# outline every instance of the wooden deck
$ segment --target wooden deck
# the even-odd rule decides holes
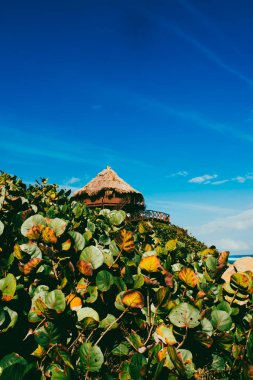
[[[153,221],[152,220],[165,223],[170,224],[170,215],[166,213],[152,210],[147,210],[143,211],[137,212],[131,214],[127,214],[127,219],[132,222],[134,221],[149,220]]]

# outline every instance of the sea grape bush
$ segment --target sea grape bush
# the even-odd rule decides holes
[[[2,173],[0,177],[0,379],[52,379],[56,380],[79,379],[135,380],[144,379],[206,379],[205,374],[209,373],[210,378],[253,379],[253,321],[252,312],[253,276],[251,272],[233,274],[228,284],[220,278],[227,267],[228,252],[219,252],[183,235],[182,230],[177,234],[173,228],[174,238],[166,240],[164,229],[159,236],[159,229],[148,222],[129,224],[123,211],[96,210],[91,212],[82,204],[71,200],[68,192],[48,183],[44,178],[34,186],[28,187],[15,177]]]

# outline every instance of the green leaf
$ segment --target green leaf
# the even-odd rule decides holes
[[[111,326],[110,330],[114,329],[118,327],[118,323],[116,321],[116,317],[111,314],[109,314],[99,323],[99,327],[103,329],[107,329],[111,324]]]
[[[57,327],[51,322],[46,322],[43,326],[35,330],[34,337],[35,337],[35,341],[42,347],[46,349],[51,345],[55,344],[60,342],[60,333]]]
[[[14,295],[16,291],[16,279],[13,274],[10,273],[9,272],[5,278],[0,280],[0,290],[2,293],[2,300],[7,302],[13,299]]]
[[[166,251],[174,251],[176,249],[177,245],[177,240],[170,240],[166,242],[165,247]]]
[[[220,371],[224,370],[225,366],[225,362],[223,358],[220,356],[216,354],[212,354],[213,359],[212,364],[212,369],[215,371]]]
[[[82,328],[88,328],[90,329],[95,327],[99,321],[99,316],[97,312],[93,309],[88,307],[84,307],[77,311],[77,314],[78,322],[82,322],[81,323]]]
[[[4,307],[3,310],[7,313],[10,320],[9,324],[4,328],[0,330],[3,334],[4,333],[9,330],[9,329],[14,327],[18,319],[18,313],[15,311],[7,307]],[[5,319],[6,321],[6,318]]]
[[[57,237],[61,236],[64,232],[66,228],[67,224],[65,220],[58,218],[54,218],[56,219],[52,219],[47,223],[49,227],[53,229]],[[81,249],[83,249],[82,247]]]
[[[133,275],[134,284],[133,285],[133,289],[138,289],[142,287],[144,283],[144,276],[141,274],[135,274],[137,275]]]
[[[170,321],[176,326],[178,327],[185,328],[194,328],[198,326],[200,322],[199,323],[200,314],[198,309],[187,303],[181,303],[173,308],[170,313],[169,316]]]
[[[48,308],[55,310],[58,314],[63,312],[65,310],[66,306],[65,296],[61,290],[54,290],[46,294],[45,301],[46,304]]]
[[[129,353],[129,347],[130,347],[129,343],[125,342],[123,342],[121,343],[115,347],[113,349],[111,352],[114,356],[127,356]]]
[[[109,248],[113,256],[118,256],[118,255],[120,251],[115,240],[114,240],[109,244]]]
[[[28,244],[24,244],[20,245],[20,247],[21,251],[26,253],[30,255],[31,255],[32,258],[42,258],[42,253],[40,249],[35,242],[29,242]]]
[[[3,357],[0,361],[0,376],[1,380],[22,380],[26,369],[27,363],[27,361],[17,353],[12,353]]]
[[[70,380],[72,379],[71,372],[70,368],[66,367],[62,368],[59,364],[52,364],[46,369],[46,373],[49,375],[51,380]]]
[[[252,366],[253,364],[253,333],[252,331],[248,339],[246,344],[247,352],[247,356],[249,361]]]
[[[90,294],[89,295],[86,299],[85,297],[85,302],[88,303],[93,303],[97,300],[98,296],[98,290],[97,286],[88,286],[86,294]]]
[[[220,310],[214,310],[211,314],[211,321],[215,329],[217,329],[220,331],[228,331],[232,326],[232,320],[230,316],[226,311]]]
[[[96,269],[103,265],[104,259],[102,252],[96,247],[94,246],[91,246],[87,247],[81,252],[80,259],[90,263],[94,269]]]
[[[111,225],[119,226],[117,225],[119,225],[125,220],[126,214],[123,210],[118,211],[114,210],[116,211],[111,211],[111,212],[108,216]]]
[[[4,229],[4,225],[0,220],[0,237],[3,233]]]
[[[102,366],[103,362],[104,362],[104,358],[103,354],[101,350],[98,346],[92,346],[92,344],[88,342],[87,343],[83,343],[80,347],[79,351],[80,357],[81,366],[84,372],[98,372]]]
[[[85,240],[83,236],[83,235],[78,232],[74,231],[70,231],[68,234],[70,235],[74,243],[74,248],[76,252],[83,250],[83,249],[85,245]]]
[[[107,292],[114,283],[114,281],[113,277],[110,272],[106,271],[107,270],[103,270],[99,272],[98,273],[96,277],[96,284],[99,290],[103,292]]]
[[[131,360],[129,368],[130,372],[130,374],[134,380],[140,380],[144,378],[146,373],[146,369],[147,361],[144,355],[140,354],[134,354]]]

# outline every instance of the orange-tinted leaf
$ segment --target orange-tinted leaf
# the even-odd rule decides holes
[[[122,251],[129,252],[130,252],[135,249],[134,239],[133,237],[133,233],[124,229],[120,231],[115,240],[116,240],[116,242]]]
[[[79,272],[87,276],[92,276],[93,272],[93,268],[92,264],[83,260],[79,260],[77,263],[77,268]]]
[[[143,296],[139,291],[135,290],[129,290],[122,295],[122,303],[127,306],[133,308],[143,308],[144,304],[144,300]]]
[[[42,231],[42,238],[43,242],[48,243],[56,244],[55,243],[57,242],[57,238],[55,232],[52,228],[48,227],[45,227]]]
[[[35,240],[39,239],[44,228],[44,225],[38,224],[39,225],[35,225],[27,231],[26,235],[29,239],[34,240]]]
[[[30,274],[33,269],[35,269],[42,260],[43,259],[38,258],[34,258],[32,259],[27,263],[23,266],[23,270],[22,270],[25,275]]]
[[[70,303],[76,296],[74,293],[69,293],[71,294],[67,295],[65,299],[66,299],[66,304],[69,305]]]
[[[224,251],[222,252],[221,252],[218,258],[218,264],[221,265],[225,265],[227,262],[227,260],[229,256],[229,252],[228,251]]]
[[[81,309],[82,307],[82,301],[80,297],[73,297],[75,298],[71,300],[69,306],[70,304],[70,309],[73,311],[77,311]]]
[[[246,290],[250,287],[251,283],[251,277],[247,274],[242,272],[238,272],[238,273],[233,274],[230,279],[230,284],[232,288],[238,288],[242,290]]]
[[[173,329],[172,326],[168,327],[167,327],[163,324],[162,324],[156,328],[156,333],[158,338],[164,343],[168,345],[173,345],[177,343],[177,342],[173,333]]]
[[[70,249],[71,245],[71,239],[67,239],[66,241],[62,243],[62,250],[64,251],[68,251]]]
[[[162,273],[164,275],[164,279],[165,283],[169,288],[173,289],[174,287],[174,280],[173,282],[174,277],[172,273],[169,272],[163,268]]]
[[[184,283],[190,287],[195,287],[197,283],[197,277],[195,273],[192,269],[188,268],[185,268],[181,270],[178,275],[179,279],[184,282]]]
[[[139,268],[147,271],[148,272],[159,272],[161,265],[160,261],[158,257],[154,255],[151,256],[143,257],[140,262],[139,267]]]

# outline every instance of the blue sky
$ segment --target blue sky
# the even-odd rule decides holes
[[[1,48],[0,71],[0,169],[19,176],[29,183],[40,177],[49,177],[49,181],[78,189],[109,164],[122,177],[145,195],[148,208],[169,212],[173,222],[186,228],[200,239],[221,249],[227,249],[236,254],[253,253],[253,155],[253,69],[252,20],[253,4],[251,0],[214,0],[206,2],[199,0],[115,0],[31,1],[10,0],[0,3],[0,44]]]

